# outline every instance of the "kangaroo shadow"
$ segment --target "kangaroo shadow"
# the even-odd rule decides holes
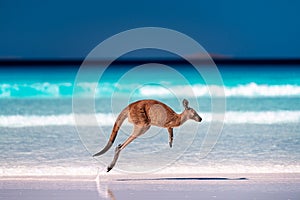
[[[248,180],[248,178],[233,178],[215,177],[202,178],[200,177],[170,177],[168,178],[151,178],[133,179],[117,179],[117,181],[235,181],[244,180]]]
[[[240,178],[235,178],[215,177],[172,177],[168,177],[166,178],[135,178],[129,179],[131,178],[125,179],[116,179],[116,181],[124,182],[129,181],[237,181],[250,180],[247,178],[242,177]],[[108,185],[104,185],[100,186],[100,182],[97,182],[96,186],[97,188],[98,194],[100,198],[101,199],[105,199],[116,200],[116,196],[115,196],[113,191],[109,188],[108,189]]]

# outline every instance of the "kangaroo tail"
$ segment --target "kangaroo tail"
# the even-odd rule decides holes
[[[108,142],[104,148],[99,152],[93,155],[93,157],[101,155],[105,153],[110,149],[114,142],[116,138],[118,132],[120,128],[120,127],[124,121],[128,116],[128,107],[122,110],[122,111],[119,115],[115,123],[111,134]]]

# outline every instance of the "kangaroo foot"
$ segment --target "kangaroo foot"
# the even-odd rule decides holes
[[[107,168],[107,172],[109,172],[113,167],[108,166]]]
[[[107,168],[107,172],[109,172],[115,165],[119,156],[119,154],[121,150],[122,145],[120,144],[116,147],[115,152],[114,159],[113,160],[109,166]]]
[[[169,145],[171,149],[172,147],[172,142],[169,142]]]

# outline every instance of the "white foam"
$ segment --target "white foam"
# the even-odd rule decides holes
[[[292,123],[300,123],[300,111],[278,111],[256,112],[236,112],[230,111],[225,113],[225,119],[224,123],[229,124],[269,124]],[[18,115],[0,116],[0,127],[23,127],[46,126],[75,126],[75,120],[73,114],[64,114],[62,115],[45,115],[41,116],[35,115]],[[82,114],[77,116],[81,120],[77,120],[77,125],[84,126],[112,126],[116,120],[117,114],[108,113],[108,114],[101,113],[97,113],[96,116],[97,123],[95,124],[90,121],[92,115]],[[210,123],[213,117],[211,113],[200,113],[203,119],[203,123]],[[221,121],[219,120],[223,119],[222,114],[214,114],[214,120]]]
[[[52,166],[13,166],[11,167],[1,167],[0,170],[0,176],[4,177],[15,176],[13,177],[20,176],[86,176],[90,175],[95,176],[97,175],[97,167],[93,167],[79,166],[75,167],[57,166],[56,167]]]
[[[41,116],[37,115],[16,115],[4,116],[0,116],[0,127],[23,127],[46,126],[74,126],[75,124],[74,114],[64,114],[62,115],[45,115]],[[96,115],[97,122],[101,122],[99,125],[113,125],[115,121],[116,117],[112,114],[106,114],[100,113]],[[98,125],[98,124],[93,124],[89,119],[93,116],[85,114],[77,115],[80,119],[82,119],[77,121],[77,125],[88,126],[93,126]]]
[[[250,164],[244,165],[240,164],[224,165],[219,163],[212,165],[208,165],[196,166],[187,164],[183,165],[174,164],[173,166],[169,166],[165,168],[155,172],[155,174],[200,174],[230,173],[234,174],[239,173],[300,173],[300,165],[272,164],[273,163],[259,165],[255,164]],[[105,176],[106,172],[105,167],[98,167],[94,166],[90,167],[86,166],[45,166],[13,166],[9,167],[0,167],[0,178],[15,177],[24,177],[28,176],[30,177],[37,176],[35,177],[42,176],[48,177],[55,176],[71,176],[75,177],[84,176],[92,176],[96,177],[99,173]],[[131,173],[129,172],[120,172],[116,166],[116,169],[110,172],[109,175],[117,175]],[[144,173],[150,174],[146,170]],[[144,174],[141,171],[139,174]],[[136,173],[132,173],[133,176]]]
[[[236,112],[230,111],[225,113],[225,118],[224,122],[227,124],[271,124],[290,123],[299,123],[300,121],[300,111],[278,111],[256,112]],[[212,113],[204,113],[202,117],[204,121],[212,122],[211,121],[212,117]],[[216,115],[215,119],[222,119],[221,114],[214,114]]]
[[[135,91],[135,95],[142,97],[157,97],[168,98],[176,96],[179,97],[207,97],[212,96],[221,97],[221,96],[230,97],[300,97],[300,86],[288,84],[284,85],[271,85],[252,83],[242,85],[232,86],[204,85],[199,84],[189,85],[179,85],[161,84],[164,86],[154,85],[148,85],[141,87],[136,84],[130,84],[121,86],[116,83],[101,83],[101,84],[90,82],[86,82],[78,83],[76,87],[78,87],[75,94],[73,94],[73,89],[74,85],[71,83],[51,83],[46,82],[42,83],[22,84],[0,84],[0,97],[4,98],[15,97],[72,97],[72,95],[79,97],[93,96],[95,92],[95,97],[110,97],[118,87],[118,93],[122,93],[126,94]]]
[[[246,85],[241,85],[234,87],[230,88],[226,87],[225,90],[225,95],[229,97],[234,96],[255,97],[259,96],[266,97],[270,97],[291,96],[299,96],[300,94],[300,87],[295,85],[259,85],[255,83],[251,83]]]
[[[285,97],[300,96],[300,86],[294,85],[261,85],[254,83],[250,83],[245,85],[240,85],[232,87],[225,86],[209,85],[210,86],[203,85],[181,86],[172,86],[168,89],[160,88],[158,91],[156,87],[150,86],[141,88],[141,94],[145,96],[170,96],[171,92],[175,94],[180,97],[191,96],[201,97],[205,96],[209,96],[222,97],[222,96],[229,97]]]

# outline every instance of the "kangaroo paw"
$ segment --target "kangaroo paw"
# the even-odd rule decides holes
[[[107,172],[111,171],[115,165],[115,162],[117,161],[113,161],[107,168]]]
[[[108,166],[107,168],[107,172],[108,172],[113,168],[109,166]]]
[[[113,161],[111,163],[107,168],[107,172],[109,172],[115,165],[119,156],[119,154],[121,150],[122,145],[120,143],[115,149],[115,153]]]

